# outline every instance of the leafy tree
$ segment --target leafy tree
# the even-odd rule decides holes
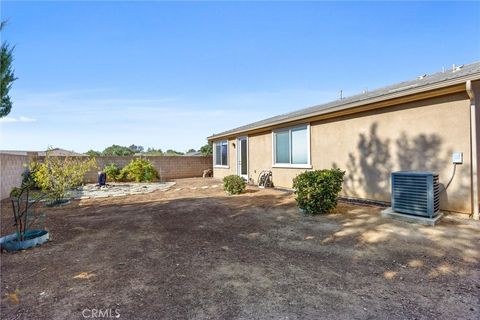
[[[165,153],[165,155],[169,156],[184,155],[184,153],[171,149],[168,149]]]
[[[1,76],[0,89],[1,102],[0,113],[0,118],[7,116],[10,112],[12,107],[12,103],[9,94],[9,90],[11,89],[13,82],[17,79],[14,74],[14,71],[12,67],[12,63],[14,58],[13,53],[14,47],[10,47],[10,46],[6,41],[1,44],[0,71]],[[6,21],[2,21],[0,24],[0,31],[2,31],[6,24]]]
[[[159,148],[160,149],[151,148],[149,147],[145,153],[144,151],[144,154],[151,155],[163,155],[163,151]]]
[[[194,149],[190,149],[186,152],[189,153],[196,152],[196,150]]]
[[[101,156],[101,152],[97,151],[90,149],[92,150],[87,151],[85,154],[91,157],[97,157]]]
[[[144,151],[144,150],[143,146],[138,146],[133,144],[128,147],[128,148],[133,151],[135,152],[133,153],[140,153]]]
[[[116,145],[115,144],[111,146],[106,148],[102,153],[103,156],[129,156],[134,154],[135,152],[128,148],[128,147]]]
[[[200,148],[200,152],[205,156],[209,156],[213,154],[213,149],[211,144],[207,144],[205,145]]]
[[[46,192],[49,198],[55,203],[60,202],[65,196],[67,191],[81,184],[83,180],[85,173],[93,167],[96,167],[95,159],[83,159],[75,157],[64,157],[52,156],[48,150],[43,162],[32,162],[30,166],[32,172],[34,172],[34,180],[41,189]]]

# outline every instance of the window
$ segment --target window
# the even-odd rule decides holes
[[[309,127],[308,125],[302,126],[278,130],[273,132],[273,135],[274,165],[280,166],[301,167],[305,167],[310,165],[309,156],[310,152],[309,131]]]
[[[215,142],[214,156],[215,160],[215,166],[220,166],[224,167],[228,166],[228,141],[224,140],[226,141],[223,141]]]

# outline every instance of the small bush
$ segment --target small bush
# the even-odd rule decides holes
[[[35,172],[36,172],[38,168],[38,164],[35,162],[33,162],[29,164],[21,175],[22,177],[22,181],[21,185],[24,186],[28,186],[29,190],[36,189],[40,189],[39,185],[36,183],[35,178]]]
[[[116,182],[117,181],[120,174],[120,168],[114,163],[110,163],[104,167],[103,172],[105,172],[107,176],[107,178],[111,180]]]
[[[130,181],[133,180],[137,182],[150,182],[154,180],[159,179],[159,175],[158,173],[150,161],[142,158],[138,158],[132,160],[127,166],[121,169],[119,175],[118,175],[120,179],[125,180],[125,179]]]
[[[96,162],[94,158],[90,159],[51,156],[50,151],[47,152],[44,162],[35,162],[31,163],[30,168],[36,168],[33,174],[33,178],[36,184],[44,191],[45,191],[50,199],[57,202],[64,199],[66,192],[71,189],[82,184],[85,173],[93,167],[96,167]],[[28,182],[28,177],[24,179]]]
[[[229,195],[239,194],[245,191],[246,187],[246,183],[242,177],[235,175],[230,175],[223,178],[224,188],[224,189]]]
[[[324,170],[307,171],[294,178],[293,183],[293,187],[295,190],[296,199],[298,207],[309,214],[321,214],[328,213],[337,206],[338,196],[342,188],[345,172],[338,169],[328,169]]]

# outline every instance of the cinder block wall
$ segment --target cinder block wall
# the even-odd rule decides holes
[[[205,169],[212,169],[212,156],[203,157],[191,156],[193,157],[183,156],[148,156],[147,159],[152,163],[159,173],[162,181],[181,178],[201,177]],[[25,169],[25,165],[29,164],[29,156],[5,154],[0,154],[0,163],[1,167],[0,176],[0,184],[1,190],[0,199],[4,199],[8,197],[10,192],[13,187],[18,187],[21,183],[21,174]],[[85,176],[85,182],[89,183],[93,183],[97,181],[97,172],[107,164],[114,163],[120,167],[124,167],[133,159],[138,158],[133,156],[128,157],[100,157],[96,158],[98,168],[91,169]],[[43,157],[38,157],[39,162],[43,160]]]
[[[28,163],[28,156],[24,155],[18,155],[4,154],[0,153],[0,200],[8,197],[13,187],[18,187],[21,183],[21,175],[25,168]]]
[[[200,156],[143,156],[151,162],[159,173],[162,181],[173,179],[197,177],[201,177],[205,169],[212,169],[212,156],[205,156],[207,157]],[[98,170],[103,168],[110,163],[114,163],[121,168],[127,165],[132,159],[139,158],[132,156],[125,157],[100,157],[96,158],[98,168],[90,170],[85,177],[86,182],[96,182]]]

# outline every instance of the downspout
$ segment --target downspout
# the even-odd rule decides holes
[[[471,80],[466,81],[466,91],[470,99],[470,123],[471,145],[471,157],[472,169],[471,173],[472,175],[471,179],[472,183],[472,209],[473,219],[478,221],[480,217],[479,213],[478,184],[477,168],[478,170],[477,145],[476,118],[476,109],[475,94],[472,85]]]

